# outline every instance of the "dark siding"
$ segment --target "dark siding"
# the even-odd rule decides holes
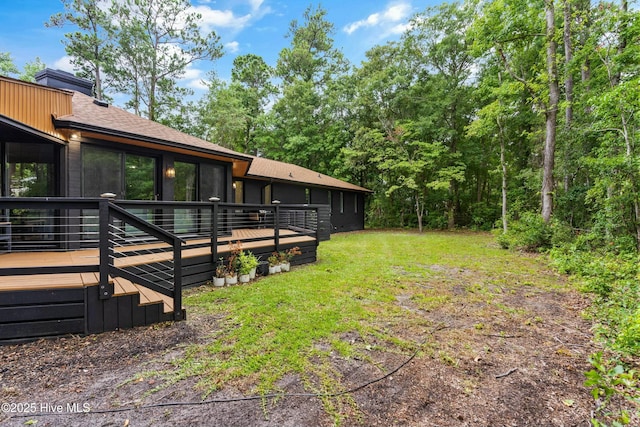
[[[248,204],[260,204],[265,203],[262,199],[262,190],[265,185],[268,185],[268,182],[261,181],[245,180],[244,183],[244,202]]]
[[[305,186],[296,185],[294,184],[274,183],[272,188],[273,188],[272,196],[274,200],[279,200],[283,204],[302,204],[306,203],[306,199]]]
[[[329,207],[326,203],[325,205],[318,205],[318,241],[325,241],[330,240],[331,228],[331,213]]]
[[[317,188],[311,188],[310,191],[311,204],[328,204],[329,202],[329,190],[325,189]]]
[[[35,291],[11,291],[3,292],[0,302],[0,342],[8,342],[33,338],[66,334],[83,334],[85,330],[85,306],[84,289],[74,289],[45,290]]]
[[[67,176],[68,182],[68,187],[62,195],[69,197],[82,197],[81,182],[82,173],[81,172],[82,168],[81,159],[81,142],[74,140],[70,140],[68,146],[66,147],[67,153],[67,160],[68,172]]]
[[[344,232],[364,229],[364,216],[363,197],[361,193],[343,191],[343,209],[341,213],[340,198],[340,191],[332,191],[332,202],[331,223],[333,232]]]

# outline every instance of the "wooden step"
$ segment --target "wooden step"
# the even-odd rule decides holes
[[[163,310],[165,313],[169,313],[173,311],[173,299],[170,297],[140,285],[134,283],[126,279],[117,276],[116,278],[112,279],[114,284],[114,297],[122,295],[130,295],[139,294],[140,296],[139,300],[141,305],[145,305],[163,303]]]

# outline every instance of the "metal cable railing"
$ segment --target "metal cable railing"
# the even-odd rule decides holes
[[[132,232],[133,227],[125,227],[109,224],[109,242],[112,249],[109,255],[112,265],[118,265],[130,271],[134,274],[152,281],[167,289],[173,289],[175,264],[173,258],[172,247],[155,237],[138,230],[138,232]]]

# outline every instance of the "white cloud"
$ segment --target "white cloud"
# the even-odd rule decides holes
[[[190,10],[199,14],[202,16],[201,23],[202,28],[207,31],[224,29],[238,32],[244,29],[254,22],[259,20],[266,15],[272,12],[271,8],[263,4],[265,0],[246,0],[245,6],[248,4],[249,8],[243,7],[247,13],[238,13],[234,10],[228,9],[223,10],[214,8],[208,5],[191,6]]]
[[[191,80],[185,85],[189,88],[193,89],[197,91],[206,91],[210,88],[209,87],[204,79],[201,78],[197,79]]]
[[[247,25],[251,18],[251,13],[243,16],[236,16],[232,10],[216,10],[206,6],[196,6],[192,9],[202,16],[202,25],[209,30],[219,28],[230,28],[238,30],[242,29]]]
[[[184,74],[182,78],[182,80],[187,80],[200,79],[203,74],[203,71],[195,68],[189,67],[187,67]]]
[[[225,44],[224,46],[227,51],[231,53],[235,53],[239,51],[239,44],[237,41],[233,41]]]
[[[343,29],[343,31],[350,35],[356,31],[362,28],[378,27],[386,33],[397,34],[397,33],[403,25],[406,29],[406,24],[399,23],[407,18],[408,18],[411,13],[411,7],[410,3],[402,1],[404,2],[398,2],[390,3],[385,10],[371,14],[365,19],[353,22],[347,25]]]
[[[180,80],[182,86],[197,90],[207,90],[208,88],[203,81],[206,73],[202,70],[197,68],[193,68],[192,66],[188,66],[185,71],[184,74]]]
[[[67,55],[66,55],[56,60],[53,64],[53,68],[56,69],[68,72],[73,73],[75,72],[74,67],[71,62],[71,57]]]
[[[260,7],[264,1],[265,0],[249,0],[249,3],[253,11],[256,11],[260,9]]]

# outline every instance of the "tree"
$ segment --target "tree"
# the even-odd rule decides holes
[[[219,38],[213,31],[207,35],[201,35],[198,25],[201,15],[189,11],[190,5],[186,0],[124,0],[112,3],[110,11],[112,17],[117,23],[112,31],[117,43],[113,74],[116,89],[130,95],[131,99],[127,103],[127,107],[132,108],[138,116],[144,114],[151,120],[157,120],[162,115],[178,107],[185,95],[191,91],[177,86],[176,80],[183,76],[187,67],[197,61],[205,59],[213,60],[219,58],[222,54]]]
[[[460,147],[464,140],[464,128],[469,122],[472,111],[469,101],[472,89],[469,83],[474,59],[469,49],[470,45],[468,30],[475,15],[474,9],[468,5],[453,3],[431,8],[413,18],[411,22],[411,29],[403,38],[414,64],[414,72],[418,79],[413,86],[418,88],[427,80],[426,76],[433,75],[439,82],[441,100],[439,104],[442,108],[439,113],[442,119],[434,124],[440,129],[439,141],[448,147],[450,168],[457,172],[451,174],[451,180],[449,184],[449,196],[447,200],[447,219],[449,228],[455,227],[457,214],[460,210],[460,185],[464,175],[460,175],[457,170],[464,165],[459,154]],[[430,89],[437,89],[431,84]]]
[[[240,151],[257,155],[260,150],[255,141],[256,132],[260,121],[260,117],[263,115],[272,95],[276,93],[278,89],[270,82],[274,72],[264,61],[262,57],[254,54],[249,54],[236,57],[233,62],[232,77],[232,82],[234,85],[234,91],[240,99],[241,104],[244,110],[244,131],[242,145],[236,143],[234,146],[241,147]]]
[[[71,62],[78,71],[80,76],[94,81],[94,96],[99,99],[107,99],[105,91],[110,87],[110,80],[107,74],[109,70],[113,71],[115,58],[114,53],[113,28],[111,18],[108,12],[108,2],[104,0],[62,0],[65,11],[51,16],[49,21],[45,25],[49,27],[64,27],[67,23],[76,26],[78,31],[66,33],[64,42],[66,52],[71,58]]]
[[[276,68],[276,76],[282,80],[281,95],[272,110],[272,122],[275,127],[269,136],[260,138],[269,144],[264,149],[271,157],[309,167],[320,172],[331,173],[337,168],[340,162],[340,149],[345,143],[345,135],[336,131],[336,124],[341,122],[342,102],[336,82],[347,69],[347,63],[340,51],[334,48],[331,35],[334,31],[333,24],[325,20],[326,9],[308,7],[305,12],[303,25],[299,25],[296,20],[292,21],[287,36],[292,40],[291,47],[284,49],[280,52]]]
[[[545,124],[543,151],[541,193],[540,201],[542,218],[546,221],[550,220],[553,209],[555,152],[557,124],[557,116],[559,105],[560,90],[559,86],[555,13],[553,0],[526,2],[506,0],[504,1],[487,3],[482,10],[482,15],[474,22],[475,41],[476,47],[497,56],[502,64],[503,71],[522,86],[529,96],[533,107],[544,114]],[[545,10],[544,20],[540,19],[539,10]]]
[[[6,52],[0,52],[0,75],[10,76],[18,73],[19,71],[14,63],[10,53]]]
[[[554,0],[545,0],[546,45],[546,51],[547,73],[549,93],[545,111],[545,119],[546,124],[545,129],[544,160],[542,186],[542,206],[541,208],[543,220],[548,223],[550,221],[553,209],[553,197],[555,184],[554,179],[555,151],[557,127],[557,117],[560,94],[558,71],[555,14]]]
[[[31,82],[35,82],[35,76],[38,72],[43,70],[46,68],[46,64],[42,62],[40,58],[36,57],[35,61],[27,62],[25,65],[22,73],[20,74],[19,79],[25,81]]]
[[[207,95],[199,103],[199,124],[201,128],[200,136],[204,139],[231,149],[242,151],[248,112],[242,101],[242,87],[237,83],[233,82],[229,84],[212,75]]]

